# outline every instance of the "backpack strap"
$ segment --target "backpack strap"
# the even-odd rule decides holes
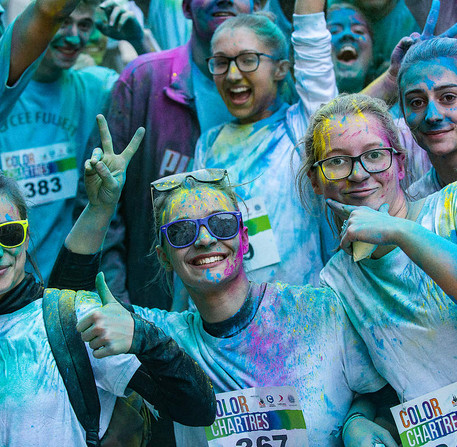
[[[59,371],[62,377],[73,409],[79,421],[86,432],[86,446],[100,446],[99,436],[100,404],[92,368],[85,345],[76,329],[77,320],[75,308],[75,292],[70,290],[45,289],[43,300],[43,316],[49,343]]]

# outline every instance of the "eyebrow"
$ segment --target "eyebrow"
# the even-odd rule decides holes
[[[434,91],[438,91],[450,88],[457,88],[457,84],[444,84],[446,85],[441,85],[437,86],[432,89]],[[424,89],[416,88],[414,89],[408,90],[405,92],[405,96],[406,96],[413,93],[420,93],[424,92]]]
[[[224,209],[219,209],[217,210],[213,210],[203,217],[192,218],[188,217],[179,217],[175,220],[185,220],[183,219],[193,220],[202,219],[209,216],[217,213],[226,212],[234,212],[238,210],[232,210],[232,211]],[[186,216],[188,216],[187,214]]]
[[[361,147],[366,151],[372,150],[375,149],[383,149],[392,147],[389,141],[389,145],[384,145],[384,143],[382,142],[375,142],[371,143],[367,143]],[[335,156],[343,156],[341,155],[347,156],[347,154],[343,154],[331,155],[335,152],[341,153],[342,152],[346,152],[347,150],[343,148],[334,148],[327,154],[331,156],[325,158],[329,158]]]
[[[238,55],[246,53],[261,53],[261,51],[259,51],[256,49],[243,49],[245,50],[241,50],[237,55],[238,57]],[[212,56],[220,56],[227,57],[231,57],[231,56],[227,56],[224,52],[217,52]],[[235,56],[233,56],[233,57],[237,57]]]

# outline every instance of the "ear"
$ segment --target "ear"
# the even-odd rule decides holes
[[[173,269],[171,262],[169,260],[165,250],[164,250],[162,246],[158,245],[155,247],[159,262],[163,268],[167,271],[172,271]]]
[[[274,76],[274,80],[276,81],[280,81],[284,79],[289,71],[290,66],[290,62],[289,61],[284,59],[285,60],[280,60],[276,67],[276,70]]]
[[[323,193],[320,183],[318,179],[318,169],[316,168],[311,168],[308,172],[307,174],[310,180],[312,187],[316,195],[322,195]]]
[[[265,0],[254,0],[253,8],[253,12],[259,11],[262,10],[265,5]]]
[[[26,239],[24,243],[24,248],[26,252],[28,250],[30,239],[30,237],[27,231],[27,234]]]
[[[184,16],[188,19],[192,19],[191,10],[191,4],[192,0],[183,0],[182,3],[182,8]]]
[[[249,250],[249,246],[248,229],[246,226],[243,226],[240,232],[242,247],[242,249],[243,255],[247,254]]]
[[[398,162],[397,160],[398,170],[398,176],[399,180],[403,180],[405,178],[406,174],[405,165],[406,155],[403,153],[396,155]]]

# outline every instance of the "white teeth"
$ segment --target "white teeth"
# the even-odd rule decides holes
[[[244,86],[241,86],[237,87],[233,87],[229,90],[233,93],[241,93],[249,90],[249,87]]]
[[[196,265],[203,265],[211,263],[220,261],[224,259],[224,257],[222,256],[211,256],[213,257],[206,258],[202,258],[196,261],[195,264]]]

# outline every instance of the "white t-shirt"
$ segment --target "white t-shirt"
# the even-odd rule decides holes
[[[366,259],[355,263],[349,255],[341,251],[332,258],[321,273],[322,283],[332,288],[341,299],[349,317],[366,344],[374,364],[379,372],[395,389],[401,398],[409,400],[430,392],[457,381],[457,306],[441,288],[398,247],[379,259]],[[416,222],[435,233],[457,244],[457,183],[453,183],[435,194],[427,197]]]
[[[251,321],[235,335],[227,338],[213,337],[204,328],[199,312],[185,312],[181,313],[135,307],[135,311],[144,318],[154,323],[175,340],[195,360],[211,379],[216,393],[254,387],[294,385],[300,399],[307,426],[310,446],[317,447],[342,446],[341,437],[336,436],[352,401],[353,391],[362,393],[378,391],[386,383],[374,369],[364,344],[353,328],[336,296],[328,289],[317,289],[310,286],[297,287],[280,283],[268,284],[264,293],[262,286],[252,283],[250,295],[261,302]],[[186,427],[175,423],[177,447],[203,447],[207,445],[203,428]]]
[[[442,189],[437,173],[433,166],[424,176],[415,182],[408,188],[407,192],[413,200],[418,200],[436,192]]]
[[[57,368],[46,334],[42,311],[42,298],[12,313],[0,315],[0,445],[11,447],[85,446],[85,433],[72,409],[64,383]],[[134,355],[120,355],[96,360],[92,355],[92,350],[88,349],[101,404],[100,437],[104,434],[109,423],[117,396],[123,396],[127,385],[140,364]],[[101,305],[98,296],[88,292],[78,292],[75,302],[78,318]]]
[[[337,244],[324,216],[322,200],[308,187],[306,192],[307,202],[306,210],[301,204],[295,185],[295,177],[300,165],[300,155],[295,146],[305,134],[311,114],[323,104],[338,95],[331,56],[331,37],[326,25],[324,13],[307,15],[294,15],[295,30],[292,37],[295,53],[295,67],[296,87],[301,100],[291,107],[285,104],[270,116],[254,123],[240,124],[238,120],[216,127],[203,134],[198,141],[195,153],[194,168],[227,168],[233,185],[243,185],[234,190],[244,200],[263,198],[280,261],[248,272],[249,278],[257,282],[271,282],[277,280],[293,284],[318,284],[320,271],[332,254]]]

